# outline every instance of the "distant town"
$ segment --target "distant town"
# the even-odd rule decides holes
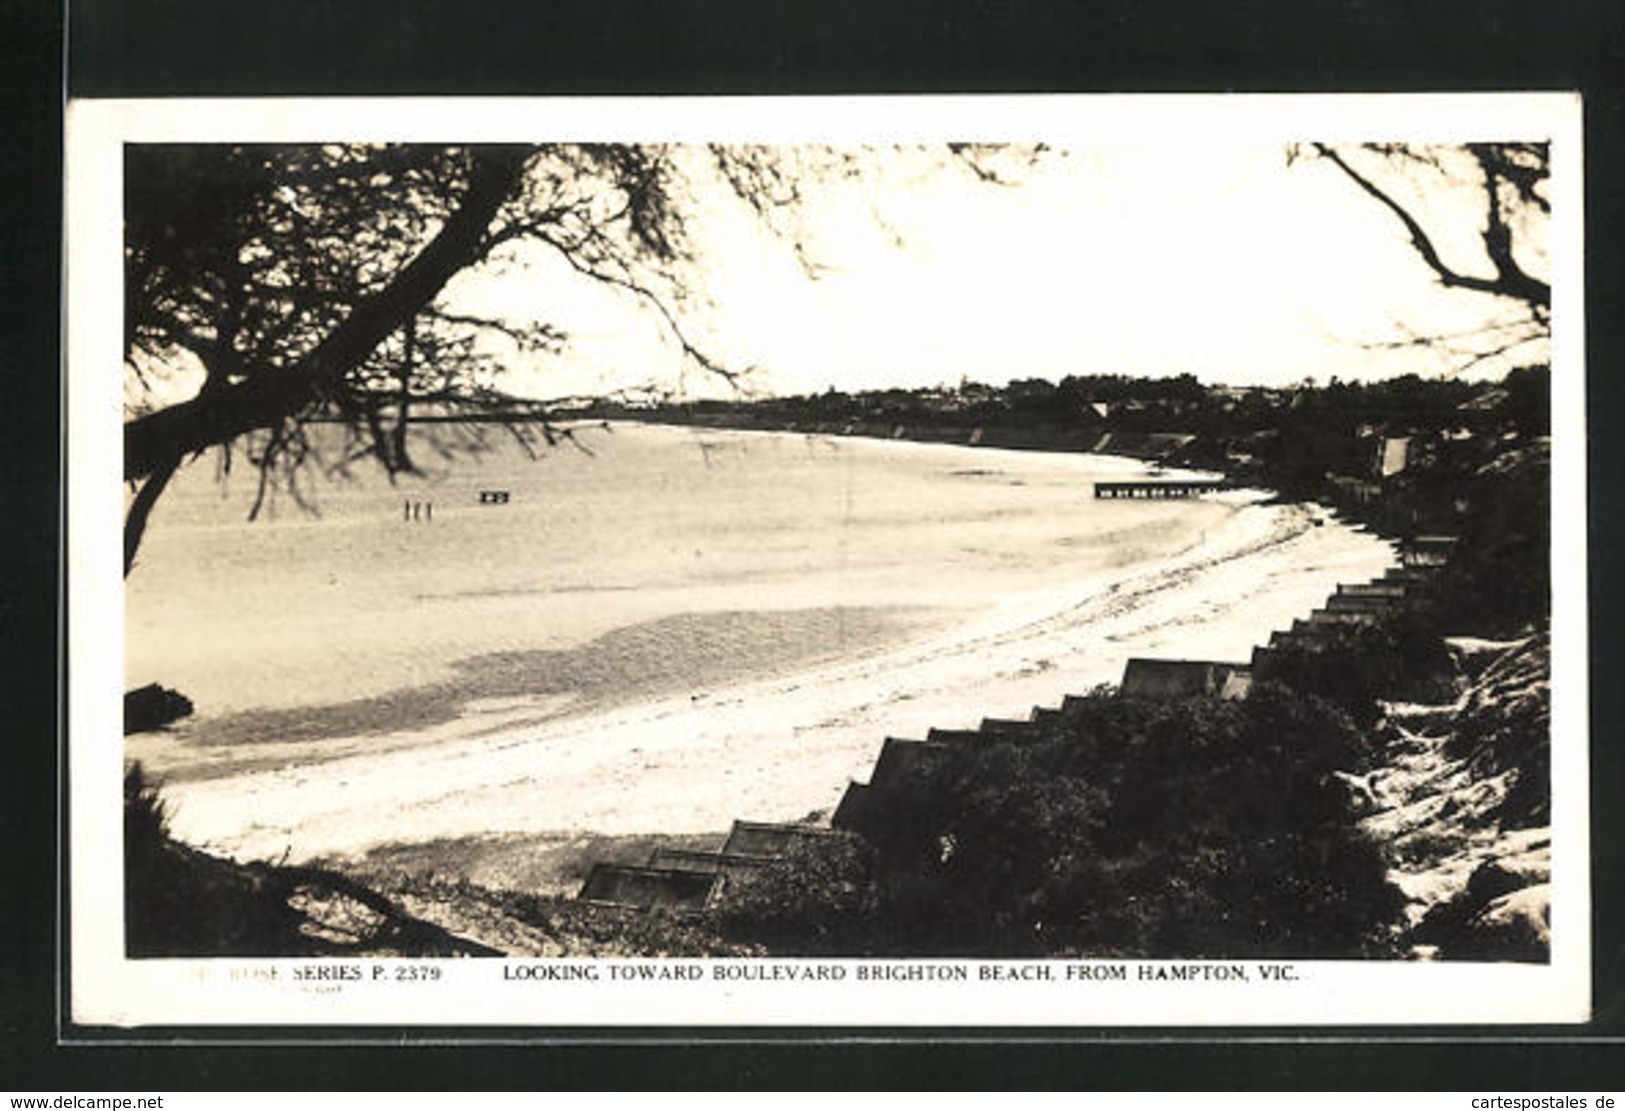
[[[1129,456],[1165,466],[1224,472],[1233,482],[1263,485],[1287,497],[1319,497],[1343,508],[1363,507],[1386,532],[1448,531],[1453,519],[1466,511],[1464,488],[1446,493],[1440,483],[1415,481],[1418,475],[1472,472],[1513,440],[1525,441],[1548,434],[1548,369],[1543,366],[1516,369],[1499,381],[1427,379],[1411,375],[1371,383],[1309,381],[1290,387],[1203,386],[1192,374],[1156,380],[1117,375],[1071,375],[1058,382],[1021,378],[1001,387],[968,382],[952,388],[889,389],[753,399],[645,402],[598,399],[552,415],[914,440],[1033,450],[1082,451]],[[1402,505],[1386,504],[1403,489]]]

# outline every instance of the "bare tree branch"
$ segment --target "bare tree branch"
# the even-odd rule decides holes
[[[522,148],[486,148],[478,152],[463,201],[431,243],[387,286],[358,303],[348,317],[297,365],[277,374],[260,375],[132,421],[125,425],[125,477],[139,478],[149,474],[169,456],[191,454],[215,443],[276,421],[300,410],[363,358],[398,326],[400,319],[424,306],[452,276],[469,265],[479,256],[486,230],[498,207],[516,185],[529,152]]]
[[[1336,148],[1324,143],[1314,143],[1314,149],[1396,217],[1404,227],[1417,254],[1443,285],[1516,300],[1526,305],[1537,318],[1544,321],[1549,310],[1551,292],[1549,285],[1523,271],[1512,258],[1509,233],[1501,210],[1494,171],[1481,155],[1475,153],[1483,170],[1487,205],[1486,226],[1482,234],[1487,253],[1496,271],[1493,278],[1459,272],[1444,261],[1428,232],[1404,205],[1351,165]]]
[[[625,294],[656,317],[662,338],[678,347],[680,373],[693,366],[739,389],[752,368],[730,368],[691,335],[690,312],[706,295],[689,235],[713,217],[715,196],[737,198],[790,248],[806,273],[816,276],[823,266],[810,256],[803,210],[815,185],[853,186],[889,158],[909,173],[922,158],[936,168],[965,167],[981,182],[1005,185],[1019,155],[995,146],[861,148],[564,144],[524,147],[346,144],[279,146],[138,143],[126,147],[125,328],[129,414],[124,428],[125,474],[153,502],[165,487],[151,478],[210,447],[221,447],[223,468],[236,440],[259,475],[252,513],[258,516],[281,483],[297,503],[308,504],[298,476],[306,462],[340,472],[369,454],[392,476],[415,465],[408,453],[408,427],[435,453],[489,449],[488,418],[530,450],[543,443],[584,445],[554,421],[548,403],[523,403],[500,392],[508,342],[526,355],[562,352],[568,335],[547,322],[519,323],[465,308],[446,288],[453,277],[477,265],[487,279],[528,260],[505,245],[532,242],[560,255],[574,274]],[[204,386],[189,399],[148,410],[142,400],[163,403],[164,374],[148,372],[185,352],[203,368]],[[305,426],[319,421],[344,427],[335,458],[325,462]]]
[[[654,309],[685,356],[707,371],[732,384],[736,384],[741,379],[741,373],[725,367],[708,356],[688,339],[683,329],[663,299],[652,290],[623,273],[614,273],[592,266],[581,258],[578,251],[572,250],[549,235],[539,234],[537,238],[553,247],[572,269],[595,280],[633,294],[641,301]]]

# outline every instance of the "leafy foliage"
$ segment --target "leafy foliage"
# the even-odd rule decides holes
[[[661,266],[684,258],[682,224],[673,211],[674,171],[661,148],[567,146],[539,149],[331,144],[318,146],[134,145],[127,148],[126,333],[129,371],[138,386],[150,386],[149,371],[191,357],[205,376],[198,396],[152,413],[138,408],[126,430],[128,478],[156,472],[166,449],[188,451],[229,443],[246,434],[248,458],[264,472],[294,475],[313,449],[302,428],[313,415],[340,419],[352,434],[340,463],[370,453],[391,473],[413,469],[403,428],[415,412],[439,418],[500,411],[508,401],[497,386],[497,370],[516,351],[555,351],[566,337],[539,305],[530,320],[456,313],[441,294],[450,278],[478,264],[500,265],[504,245],[520,239],[546,245],[583,273],[649,294]],[[178,428],[185,413],[197,414],[192,426]]]
[[[165,806],[137,763],[127,770],[124,782],[125,923],[127,953],[133,957],[227,954],[287,955],[310,952],[309,940],[300,936],[300,915],[285,902],[268,892],[251,876],[225,862],[189,849],[169,839]]]
[[[849,835],[795,843],[784,857],[753,873],[730,879],[727,898],[717,916],[720,930],[772,951],[814,955],[842,954],[864,946],[864,932],[875,914],[874,851],[861,839]]]
[[[1450,698],[1454,664],[1431,619],[1412,612],[1402,612],[1371,623],[1336,627],[1323,642],[1278,648],[1272,654],[1268,675],[1274,681],[1302,692],[1309,692],[1336,705],[1362,727],[1371,726],[1380,716],[1379,699],[1430,701],[1440,697]]]
[[[1047,739],[962,745],[912,776],[882,786],[864,834],[874,848],[872,858],[845,848],[789,864],[729,906],[726,919],[733,930],[783,951],[960,955],[1127,955],[1161,957],[1351,957],[1383,953],[1401,897],[1386,881],[1382,852],[1357,830],[1333,771],[1359,766],[1367,757],[1362,737],[1343,713],[1315,698],[1266,684],[1245,702],[1154,702],[1097,695],[1081,702]],[[818,932],[786,930],[812,902]]]
[[[1460,518],[1459,541],[1441,601],[1443,610],[1457,615],[1460,632],[1491,636],[1516,635],[1548,622],[1551,604],[1552,574],[1550,441],[1539,440],[1512,444],[1478,465],[1460,484],[1473,500],[1474,510]]]
[[[1354,145],[1313,144],[1293,151],[1331,164],[1400,222],[1413,253],[1442,287],[1483,296],[1499,310],[1479,326],[1457,335],[1412,335],[1384,346],[1438,347],[1454,358],[1459,372],[1490,360],[1545,358],[1550,336],[1551,285],[1546,273],[1545,233],[1550,221],[1550,147],[1544,143],[1474,143],[1457,145],[1370,143]],[[1424,195],[1414,195],[1422,182],[1477,195],[1477,226],[1450,227],[1452,221],[1431,210]],[[1474,240],[1475,257],[1465,263],[1455,259],[1452,240]]]
[[[491,950],[408,915],[386,897],[347,876],[321,868],[237,863],[183,845],[168,836],[166,808],[138,763],[130,765],[124,779],[125,941],[129,957],[286,956],[367,953],[379,955],[490,955]]]
[[[125,478],[140,487],[126,522],[127,573],[152,507],[180,462],[205,450],[237,446],[261,475],[261,497],[281,486],[300,499],[298,476],[308,461],[335,469],[372,456],[392,475],[415,469],[405,430],[410,421],[429,423],[434,448],[447,455],[481,448],[490,418],[528,447],[569,436],[548,420],[551,406],[506,395],[501,374],[518,353],[556,353],[568,339],[554,290],[579,281],[626,295],[634,309],[650,314],[686,362],[732,382],[738,374],[689,338],[683,309],[704,296],[693,230],[733,202],[790,244],[808,273],[817,273],[797,216],[803,190],[816,181],[858,178],[888,164],[968,171],[981,181],[1005,184],[1011,164],[1037,156],[1035,148],[952,145],[945,149],[574,144],[456,146],[333,143],[316,145],[134,144],[126,147],[126,373]],[[505,316],[470,308],[451,295],[455,278],[500,276],[528,266],[537,303]],[[349,434],[338,458],[321,459],[304,426],[313,419],[338,421]],[[201,374],[201,386],[176,371],[187,366]]]

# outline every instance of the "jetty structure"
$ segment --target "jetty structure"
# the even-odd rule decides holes
[[[723,843],[714,850],[656,849],[645,864],[600,863],[593,866],[577,898],[597,905],[696,912],[714,904],[735,880],[785,858],[808,841],[844,833],[867,836],[883,824],[885,799],[924,775],[956,747],[998,742],[1022,744],[1052,737],[1077,715],[1085,699],[1068,694],[1057,707],[1035,707],[1026,719],[985,718],[974,728],[931,728],[923,739],[885,737],[867,782],[851,781],[826,824],[811,821],[782,823],[736,820]],[[1272,632],[1266,645],[1256,646],[1247,662],[1137,657],[1127,660],[1118,697],[1153,698],[1208,697],[1221,700],[1246,698],[1255,682],[1269,679],[1286,652],[1327,650],[1347,626],[1367,624],[1401,611],[1424,610],[1436,604],[1435,577],[1456,544],[1454,536],[1424,535],[1393,542],[1395,564],[1367,583],[1340,583],[1324,604],[1286,628]]]
[[[1095,499],[1182,499],[1231,489],[1230,483],[1221,479],[1142,479],[1129,481],[1098,481],[1093,484]]]

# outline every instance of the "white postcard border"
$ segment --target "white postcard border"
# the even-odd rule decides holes
[[[1577,93],[1459,95],[862,97],[858,98],[652,98],[75,101],[69,105],[66,171],[66,385],[68,453],[69,840],[71,912],[63,933],[71,964],[69,1021],[79,1025],[538,1027],[630,1026],[975,1027],[1442,1025],[1577,1023],[1589,1018],[1590,949],[1586,592],[1584,559],[1565,560],[1553,577],[1553,746],[1552,959],[1549,965],[1246,961],[1240,980],[1224,970],[1236,962],[994,961],[888,962],[927,971],[911,979],[859,979],[871,961],[129,960],[123,956],[121,834],[123,596],[118,534],[121,514],[121,146],[124,142],[390,140],[724,140],[776,142],[1042,139],[1055,144],[1124,141],[1232,142],[1242,138],[1423,141],[1550,138],[1553,145],[1553,550],[1586,551],[1581,116]],[[641,979],[641,968],[694,970],[695,979]],[[573,980],[535,971],[541,965],[597,970]],[[1266,978],[1262,966],[1288,967],[1292,979]],[[930,979],[947,968],[965,980]]]

